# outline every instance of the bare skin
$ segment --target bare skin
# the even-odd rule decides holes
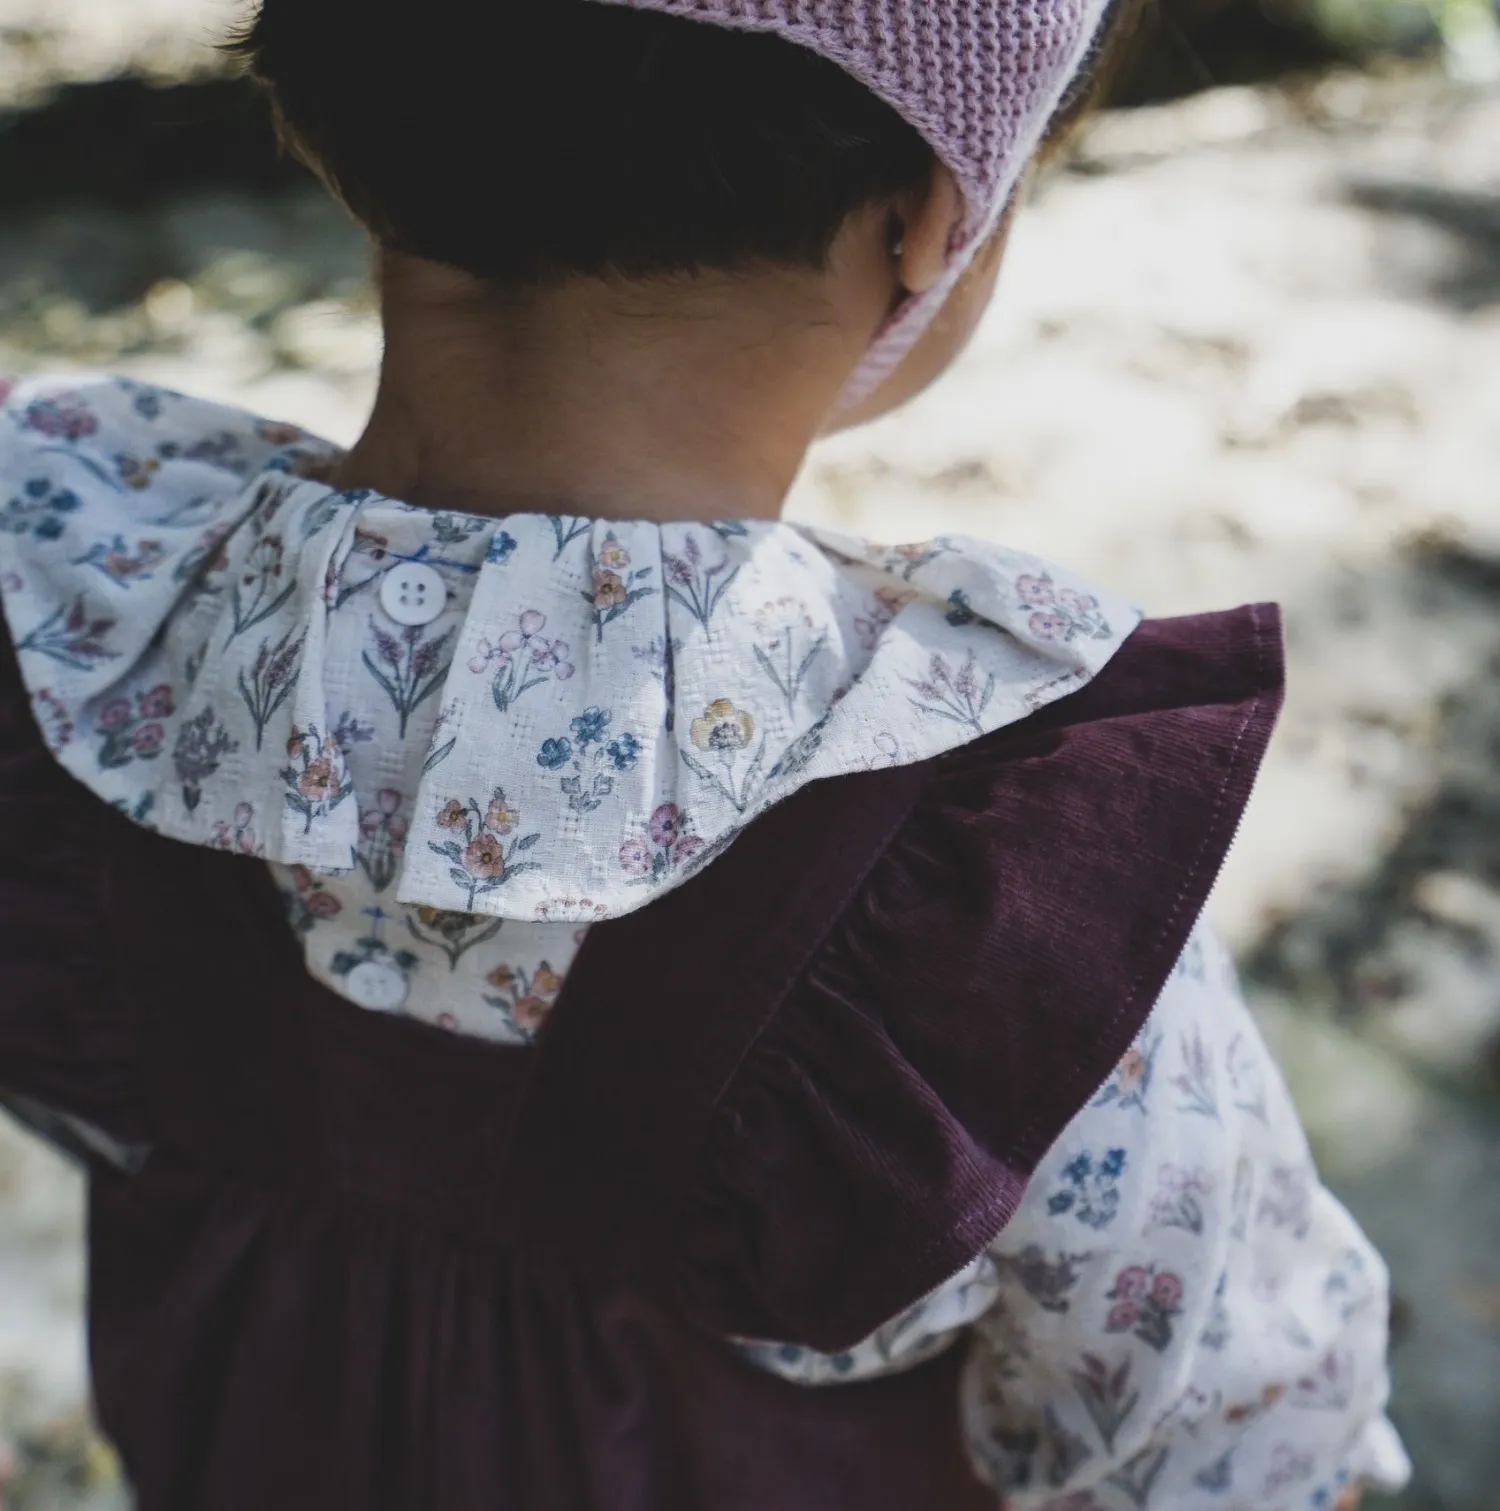
[[[835,414],[836,399],[890,312],[905,295],[929,290],[942,275],[947,244],[963,210],[949,170],[936,165],[927,184],[849,217],[824,270],[776,268],[639,282],[579,278],[515,292],[499,292],[453,269],[388,252],[380,253],[379,274],[386,345],[377,400],[366,430],[334,476],[339,487],[370,487],[413,504],[485,514],[565,510],[606,519],[776,518],[810,444],[826,430],[872,418],[927,386],[966,344],[994,289],[1007,226],[985,250],[922,342],[871,399],[850,414]]]

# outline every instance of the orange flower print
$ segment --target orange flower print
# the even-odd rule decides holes
[[[496,988],[498,995],[484,997],[486,1004],[505,1014],[516,1028],[528,1039],[538,1031],[551,1011],[564,983],[563,977],[553,971],[549,963],[543,960],[530,975],[523,969],[506,965],[497,966],[485,979]]]
[[[543,962],[539,967],[533,979],[532,988],[535,993],[545,998],[555,998],[561,989],[564,979],[553,971],[547,963]]]
[[[516,973],[512,968],[506,965],[501,965],[494,968],[486,977],[486,982],[500,991],[508,991],[516,982]]]
[[[597,554],[596,561],[598,566],[615,573],[624,572],[630,567],[631,559],[629,552],[620,544],[612,531],[606,537]]]
[[[493,880],[503,877],[505,870],[505,859],[503,845],[498,837],[487,832],[482,833],[464,849],[463,859],[465,868],[472,876],[485,880]]]
[[[441,829],[461,832],[463,838],[429,843],[429,850],[450,862],[449,879],[468,894],[464,910],[472,914],[476,897],[492,891],[516,875],[535,868],[535,863],[517,859],[541,840],[539,832],[506,841],[520,826],[520,812],[510,806],[502,789],[497,787],[483,810],[477,800],[450,799],[440,811],[436,822]]]
[[[348,773],[341,744],[332,738],[323,738],[315,726],[294,731],[287,744],[288,763],[280,773],[286,786],[285,799],[287,808],[304,818],[304,833],[309,833],[314,820],[332,813],[353,791],[353,782]],[[351,737],[354,727],[346,719],[341,726]]]
[[[334,762],[326,757],[320,757],[311,761],[297,781],[297,787],[303,796],[314,802],[324,802],[338,787],[338,775]]]

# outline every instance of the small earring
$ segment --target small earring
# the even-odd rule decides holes
[[[904,226],[900,221],[893,218],[888,230],[890,246],[890,254],[893,258],[900,259],[904,253]]]

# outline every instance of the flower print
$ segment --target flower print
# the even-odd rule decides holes
[[[1139,1404],[1139,1391],[1131,1386],[1131,1361],[1127,1358],[1113,1367],[1099,1356],[1085,1352],[1080,1358],[1080,1365],[1071,1372],[1072,1383],[1107,1450],[1112,1452],[1117,1434]]]
[[[152,722],[138,726],[131,738],[132,749],[137,756],[153,757],[159,754],[165,742],[165,729],[159,722]]]
[[[504,848],[499,836],[483,832],[467,845],[463,853],[463,865],[473,876],[486,880],[503,878],[505,870]]]
[[[899,574],[904,582],[910,583],[915,573],[943,555],[951,552],[952,548],[944,540],[939,539],[928,542],[896,545],[882,552],[877,552],[877,565],[887,572]]]
[[[517,548],[518,543],[510,534],[502,529],[497,529],[487,548],[486,561],[492,564],[503,565],[508,562]]]
[[[1170,1455],[1170,1449],[1163,1445],[1149,1445],[1132,1456],[1114,1472],[1107,1476],[1106,1483],[1122,1491],[1133,1506],[1143,1511],[1149,1504],[1154,1486]]]
[[[1270,1465],[1262,1486],[1262,1494],[1267,1500],[1283,1491],[1312,1477],[1315,1465],[1309,1455],[1297,1452],[1293,1444],[1282,1442],[1273,1447],[1270,1458]]]
[[[450,971],[456,970],[459,960],[470,950],[494,938],[502,929],[504,920],[460,911],[440,909],[429,905],[422,905],[405,911],[406,926],[410,934],[421,943],[438,949],[448,958]]]
[[[172,688],[167,684],[160,684],[140,696],[139,704],[142,715],[148,718],[162,718],[170,716],[174,710]]]
[[[790,596],[784,596],[762,606],[753,620],[758,639],[754,647],[757,663],[783,696],[790,715],[812,668],[827,647],[828,631],[815,625],[805,603]]]
[[[1080,1153],[1063,1169],[1061,1185],[1048,1200],[1048,1212],[1054,1216],[1071,1215],[1087,1226],[1099,1231],[1114,1221],[1120,1204],[1119,1181],[1127,1165],[1128,1157],[1124,1148],[1109,1149],[1100,1159],[1087,1151]]]
[[[73,564],[92,566],[118,587],[128,588],[134,580],[150,580],[156,567],[166,557],[166,549],[159,540],[140,540],[133,549],[122,535],[116,534],[107,542],[96,542],[81,556],[72,559]]]
[[[675,730],[676,712],[676,659],[682,652],[683,642],[680,638],[657,636],[646,645],[631,648],[633,656],[647,665],[655,679],[662,683],[665,703],[664,727],[670,733]]]
[[[101,711],[96,721],[97,729],[104,732],[113,732],[133,722],[134,714],[131,700],[127,698],[118,698],[110,701]]]
[[[19,494],[8,501],[0,513],[0,532],[21,536],[30,534],[44,540],[56,540],[64,533],[66,517],[78,511],[82,502],[72,490],[58,488],[46,478],[33,478],[26,483]]]
[[[737,709],[729,699],[717,699],[706,708],[703,716],[691,722],[691,739],[698,749],[707,752],[733,752],[745,748],[754,736],[755,722],[750,713]]]
[[[256,729],[256,750],[260,749],[270,720],[291,694],[296,685],[305,635],[290,629],[273,644],[268,640],[263,640],[248,674],[243,668],[238,674],[237,688]]]
[[[653,858],[653,849],[643,838],[637,837],[628,838],[622,843],[619,854],[619,863],[623,871],[632,878],[645,878],[651,873]]]
[[[1220,1120],[1214,1067],[1210,1052],[1199,1029],[1195,1024],[1191,1036],[1183,1034],[1180,1040],[1183,1068],[1179,1073],[1171,1078],[1171,1084],[1184,1094],[1185,1101],[1178,1106],[1180,1111],[1205,1116],[1216,1121]]]
[[[572,744],[566,737],[544,739],[536,764],[546,770],[557,770],[572,759]]]
[[[1267,1186],[1256,1208],[1256,1219],[1258,1223],[1289,1231],[1293,1237],[1300,1239],[1305,1236],[1311,1224],[1314,1179],[1311,1170],[1306,1167],[1275,1165],[1267,1173]]]
[[[1079,1266],[1089,1261],[1093,1255],[1060,1252],[1050,1260],[1040,1245],[1028,1244],[1018,1255],[997,1256],[997,1264],[1012,1275],[1027,1294],[1042,1310],[1061,1315],[1068,1313],[1071,1305],[1068,1295],[1080,1281]]]
[[[106,703],[95,719],[94,730],[100,741],[96,760],[103,769],[114,770],[128,766],[138,759],[155,759],[165,746],[166,730],[160,720],[176,711],[171,690],[167,685],[158,685],[148,691],[115,698]]]
[[[1019,607],[1031,614],[1027,624],[1031,634],[1039,640],[1069,642],[1078,638],[1109,639],[1112,632],[1095,598],[1071,588],[1058,588],[1051,576],[1044,572],[1037,574],[1023,574],[1016,579],[1014,587]]]
[[[1215,1176],[1202,1168],[1181,1168],[1169,1163],[1162,1166],[1158,1173],[1158,1190],[1150,1205],[1144,1230],[1149,1231],[1156,1228],[1177,1228],[1196,1235],[1204,1232],[1205,1220],[1204,1203],[1211,1197],[1215,1188]]]
[[[144,491],[152,485],[162,465],[161,459],[154,457],[142,458],[126,453],[118,453],[114,458],[120,481],[133,491]]]
[[[543,922],[588,920],[594,922],[602,921],[611,915],[607,905],[595,903],[589,898],[555,897],[544,900],[535,906],[534,915],[536,921]],[[588,929],[575,931],[574,941],[580,945]]]
[[[1114,1303],[1107,1316],[1106,1331],[1113,1333],[1129,1332],[1159,1353],[1164,1352],[1173,1339],[1173,1320],[1180,1315],[1184,1288],[1182,1280],[1174,1271],[1157,1271],[1155,1266],[1127,1266],[1117,1274],[1113,1288],[1106,1295]]]
[[[594,705],[571,720],[572,741],[561,735],[544,741],[536,762],[543,770],[559,770],[571,764],[570,773],[562,778],[559,785],[571,811],[582,813],[594,812],[615,789],[614,773],[633,769],[640,742],[634,735],[625,734],[609,740],[610,712]]]
[[[486,827],[496,834],[502,836],[509,835],[519,825],[520,815],[506,801],[502,792],[498,789],[488,806],[484,822]]]
[[[926,677],[906,680],[918,696],[908,700],[919,711],[965,726],[976,736],[985,733],[981,720],[995,691],[995,675],[987,674],[982,688],[979,682],[978,664],[971,650],[960,668],[955,671],[945,656],[935,653],[931,656]]]
[[[458,719],[460,704],[455,700],[446,704],[441,708],[436,721],[430,743],[430,750],[424,761],[422,769],[424,775],[431,772],[451,755],[457,744],[457,735],[444,736]]]
[[[756,730],[756,720],[749,712],[738,708],[729,700],[721,698],[709,704],[702,716],[691,721],[690,734],[692,743],[699,750],[714,757],[722,771],[712,771],[685,748],[680,751],[683,762],[702,781],[724,796],[741,813],[745,812],[764,762],[766,739],[762,736],[758,749],[743,773],[736,774],[737,757],[752,743]]]
[[[450,799],[439,812],[438,824],[445,829],[462,832],[463,840],[454,839],[441,843],[429,842],[430,851],[450,861],[449,879],[467,892],[467,911],[472,912],[475,898],[493,891],[520,873],[536,868],[535,863],[518,859],[542,838],[538,832],[504,843],[505,837],[520,827],[521,815],[508,802],[502,789],[497,786],[483,811],[477,799]]]
[[[1144,1038],[1128,1051],[1117,1066],[1110,1080],[1096,1097],[1092,1105],[1096,1107],[1114,1105],[1123,1110],[1128,1109],[1146,1112],[1146,1101],[1154,1072],[1155,1059],[1162,1040],[1159,1032],[1148,1039]]]
[[[66,706],[50,689],[40,689],[33,695],[32,702],[35,721],[43,736],[48,749],[54,756],[58,755],[72,742],[75,732],[75,726]]]
[[[739,566],[732,566],[726,550],[717,562],[709,565],[697,536],[690,531],[684,534],[681,552],[674,553],[663,548],[663,562],[668,584],[667,597],[686,611],[704,631],[710,633],[713,616],[739,574]]]
[[[235,807],[232,821],[219,820],[215,823],[209,839],[206,843],[208,848],[259,858],[264,857],[264,846],[257,839],[255,827],[256,811],[254,805],[243,801]]]
[[[563,979],[544,960],[530,976],[525,970],[507,965],[498,966],[487,975],[486,982],[496,989],[496,995],[484,997],[485,1003],[503,1012],[526,1039],[534,1036],[549,1015],[564,984]]]
[[[0,377],[0,409],[5,406],[16,386],[16,380],[12,378],[6,378]]]
[[[657,884],[699,855],[705,847],[705,841],[693,832],[693,821],[678,805],[669,802],[661,805],[653,812],[643,833],[627,837],[619,851],[619,862],[622,870],[636,883]]]
[[[611,715],[598,707],[590,707],[570,722],[574,737],[582,747],[603,739],[607,731]]]
[[[281,888],[292,929],[303,936],[309,933],[320,923],[342,914],[343,905],[339,898],[324,888],[322,881],[314,877],[304,865],[294,865],[288,871],[292,884],[291,888]]]
[[[23,427],[49,439],[76,442],[97,433],[100,423],[78,394],[71,392],[33,401],[23,409],[18,418]]]
[[[173,752],[173,764],[181,789],[184,805],[191,814],[201,803],[203,783],[217,772],[225,756],[239,751],[238,742],[231,737],[225,725],[216,719],[213,707],[207,706],[180,727]]]
[[[380,893],[388,889],[399,871],[409,829],[408,821],[402,811],[405,801],[403,794],[392,787],[377,791],[375,805],[361,811],[359,822],[360,837],[355,854],[356,865],[364,871],[374,891]]]
[[[625,732],[607,745],[606,752],[617,772],[628,772],[635,767],[642,747],[641,743],[635,735]]]
[[[1222,1351],[1230,1341],[1232,1334],[1232,1326],[1226,1299],[1228,1276],[1227,1270],[1220,1273],[1214,1292],[1209,1314],[1199,1340],[1201,1346],[1214,1351]]]
[[[604,627],[623,614],[639,600],[655,593],[656,589],[646,583],[654,568],[632,568],[630,553],[611,531],[596,551],[589,552],[588,571],[591,588],[582,595],[590,607],[597,641],[602,643]]]
[[[900,612],[917,597],[914,591],[883,586],[877,589],[864,615],[856,617],[854,621],[855,632],[861,646],[866,652],[874,652],[885,630]]]
[[[273,616],[290,598],[297,588],[295,574],[287,572],[285,564],[286,549],[282,537],[275,533],[263,533],[251,546],[230,590],[231,628],[226,644]],[[263,531],[269,515],[264,509],[256,518],[256,528]]]
[[[567,546],[575,540],[590,534],[591,522],[588,518],[567,516],[548,516],[556,542],[554,561],[560,558]]]
[[[1241,1033],[1235,1033],[1227,1049],[1225,1067],[1236,1108],[1264,1123],[1268,1121],[1266,1084],[1264,1066],[1251,1040]]]
[[[315,725],[304,730],[294,730],[287,744],[288,764],[280,773],[286,789],[284,797],[287,809],[304,817],[304,833],[309,833],[314,820],[330,814],[353,792],[353,782],[347,771],[344,750],[333,736],[323,737]]]
[[[376,653],[373,657],[368,649],[362,653],[363,664],[386,695],[399,718],[399,734],[404,738],[411,714],[443,685],[451,666],[448,650],[456,631],[453,626],[425,640],[422,626],[407,626],[393,636],[372,619],[368,624]]]
[[[567,659],[568,647],[565,641],[550,642],[540,636],[547,619],[537,610],[527,609],[518,616],[516,629],[508,631],[493,643],[485,638],[480,639],[468,664],[471,672],[477,675],[486,674],[493,665],[492,696],[498,710],[505,713],[524,694],[552,679],[566,680],[573,675],[574,667]]]

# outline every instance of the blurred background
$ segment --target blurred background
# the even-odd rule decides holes
[[[893,540],[958,529],[1040,552],[1130,591],[1155,614],[1277,598],[1287,611],[1292,688],[1287,712],[1247,824],[1213,903],[1302,1106],[1325,1173],[1392,1262],[1397,1290],[1394,1413],[1418,1464],[1401,1511],[1500,1510],[1500,37],[1491,0],[1162,0],[1112,96],[1022,217],[996,307],[960,366],[912,409],[814,454],[793,512]],[[223,70],[211,47],[238,13],[229,0],[0,0],[0,372],[103,367],[230,401],[350,441],[371,397],[379,347],[360,238],[301,172],[278,158],[255,96]],[[88,1430],[82,1332],[81,1188],[71,1172],[0,1121],[0,1500],[9,1511],[118,1511],[127,1504],[112,1457]]]

